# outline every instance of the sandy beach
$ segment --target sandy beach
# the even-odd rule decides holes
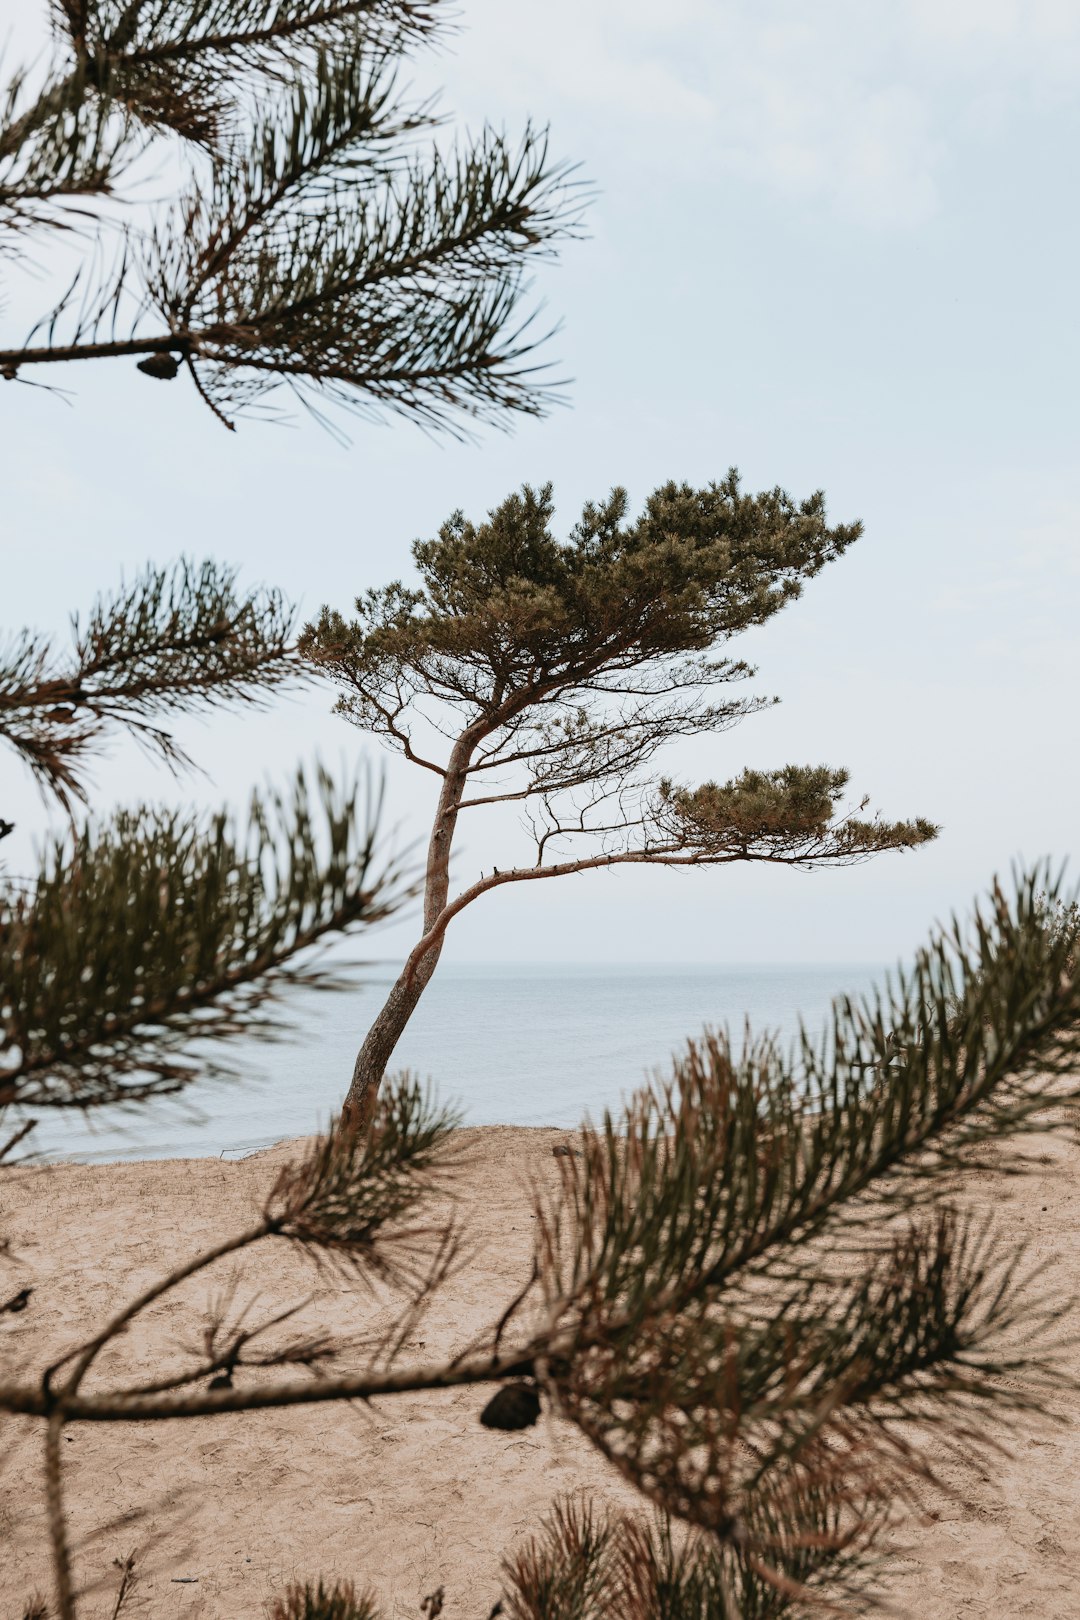
[[[547,1421],[520,1433],[490,1433],[476,1421],[489,1390],[385,1398],[369,1408],[330,1406],[156,1425],[71,1426],[65,1445],[65,1473],[78,1581],[88,1592],[79,1613],[108,1620],[116,1592],[113,1561],[135,1551],[141,1579],[124,1613],[176,1620],[240,1620],[261,1615],[289,1581],[324,1574],[374,1588],[388,1617],[418,1617],[424,1596],[445,1587],[444,1620],[485,1620],[499,1593],[499,1557],[530,1531],[556,1494],[580,1488],[628,1504],[632,1497],[572,1427]],[[0,1179],[0,1232],[12,1245],[2,1291],[33,1287],[29,1308],[0,1322],[4,1365],[12,1373],[39,1367],[167,1269],[249,1220],[290,1148],[287,1144],[240,1162],[189,1160],[22,1170]],[[930,1501],[894,1571],[895,1613],[916,1620],[1029,1615],[1055,1620],[1080,1613],[1080,1433],[1063,1405],[1060,1423],[1033,1422],[990,1471],[945,1467],[954,1495]],[[526,1276],[531,1239],[530,1180],[556,1177],[552,1146],[566,1137],[563,1131],[494,1126],[461,1133],[469,1157],[459,1194],[473,1262],[449,1283],[402,1357],[425,1362],[462,1349],[499,1312]],[[973,1207],[992,1208],[1048,1263],[1048,1288],[1073,1293],[1080,1259],[1080,1147],[1070,1140],[1046,1140],[1035,1172],[1018,1182],[985,1173],[970,1182]],[[16,1620],[29,1593],[50,1588],[41,1476],[41,1424],[6,1418],[0,1443],[0,1616]],[[263,1311],[314,1295],[311,1322],[344,1336],[373,1331],[387,1307],[352,1278],[320,1275],[282,1244],[264,1244],[244,1261],[239,1300],[257,1291]],[[205,1302],[220,1294],[233,1272],[227,1263],[153,1309],[102,1364],[97,1379],[160,1377],[176,1365],[177,1345],[196,1343]]]

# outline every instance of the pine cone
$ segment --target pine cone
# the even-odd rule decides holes
[[[529,1427],[536,1423],[540,1414],[540,1401],[538,1391],[532,1383],[516,1382],[503,1385],[490,1400],[481,1413],[480,1420],[483,1425],[489,1428],[504,1430],[517,1430]]]
[[[137,369],[149,376],[162,380],[171,380],[175,378],[180,368],[180,362],[174,355],[167,353],[160,353],[150,355],[137,363]]]

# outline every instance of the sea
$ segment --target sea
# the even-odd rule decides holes
[[[597,1123],[642,1084],[670,1073],[673,1054],[706,1029],[728,1028],[740,1043],[746,1028],[794,1042],[801,1022],[816,1039],[826,1030],[833,997],[862,994],[884,980],[885,969],[864,964],[754,966],[542,964],[466,965],[446,963],[433,978],[394,1055],[391,1070],[408,1069],[430,1084],[439,1101],[455,1105],[464,1124],[576,1127],[586,1117]],[[313,1133],[331,1120],[347,1089],[357,1048],[397,971],[390,962],[362,970],[353,989],[295,990],[279,1004],[280,1034],[239,1037],[228,1045],[229,1079],[197,1080],[179,1097],[158,1099],[129,1109],[40,1111],[32,1145],[46,1158],[98,1162],[145,1158],[212,1156],[236,1159],[286,1139]]]

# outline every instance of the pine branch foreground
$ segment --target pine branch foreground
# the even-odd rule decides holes
[[[917,1488],[934,1485],[927,1436],[974,1457],[996,1447],[1065,1388],[1060,1352],[1070,1302],[1042,1292],[1038,1267],[1001,1228],[973,1223],[960,1202],[965,1173],[1005,1150],[1004,1169],[1023,1169],[1022,1137],[1061,1127],[1063,1105],[1077,1104],[1080,1012],[1076,919],[1041,871],[1021,879],[1011,900],[997,886],[973,921],[936,934],[912,966],[874,997],[835,1003],[829,1036],[787,1050],[767,1035],[737,1049],[720,1033],[690,1042],[666,1085],[640,1092],[622,1115],[581,1133],[578,1153],[561,1159],[559,1188],[537,1195],[532,1276],[471,1349],[440,1366],[402,1363],[403,1326],[434,1299],[456,1256],[456,1222],[415,1218],[427,1199],[453,1189],[454,1123],[408,1078],[386,1087],[370,1133],[335,1130],[277,1177],[257,1223],[162,1279],[40,1378],[0,1386],[0,1409],[45,1420],[62,1620],[75,1614],[63,1521],[59,1440],[65,1423],[165,1421],[476,1384],[533,1390],[534,1404],[575,1425],[653,1506],[656,1522],[560,1505],[535,1540],[508,1560],[502,1612],[522,1620],[600,1620],[614,1601],[629,1620],[728,1620],[801,1614],[816,1600],[875,1602],[878,1556]],[[110,1387],[94,1371],[102,1348],[180,1281],[262,1242],[284,1243],[398,1283],[405,1302],[368,1368],[348,1374],[327,1368],[335,1348],[306,1339],[255,1357],[251,1332],[203,1331],[208,1353],[162,1386]],[[281,1611],[319,1619],[377,1613],[370,1599],[309,1586],[288,1594]],[[308,1357],[321,1362],[317,1380],[268,1376]],[[488,1428],[519,1425],[494,1415],[489,1401]]]
[[[401,862],[378,856],[376,838],[381,792],[362,781],[341,792],[320,772],[314,797],[302,774],[289,795],[254,795],[246,818],[148,810],[126,812],[56,841],[44,857],[36,881],[28,887],[0,879],[0,1106],[89,1106],[178,1091],[198,1075],[225,1075],[229,1066],[205,1047],[196,1060],[193,1043],[220,1042],[243,1031],[273,1033],[272,1000],[288,986],[330,987],[343,981],[311,959],[318,944],[381,920],[410,896],[413,885]]]
[[[517,140],[490,128],[452,148],[420,142],[443,122],[433,102],[408,102],[397,80],[402,59],[446,35],[450,8],[438,0],[165,0],[131,5],[115,0],[67,0],[53,7],[57,48],[43,85],[16,73],[0,102],[0,232],[11,246],[59,227],[73,227],[96,242],[57,305],[20,344],[0,346],[0,376],[15,382],[42,365],[132,357],[145,377],[167,382],[184,372],[205,404],[226,427],[281,385],[323,422],[329,405],[375,420],[389,412],[465,437],[469,420],[505,423],[517,413],[541,414],[561,395],[533,353],[545,336],[521,308],[527,267],[579,233],[584,196],[569,165],[549,159],[546,131],[528,125]],[[180,158],[183,175],[172,204],[151,208],[149,224],[114,227],[105,204],[139,196],[138,175],[157,149]]]
[[[195,712],[226,704],[260,704],[273,693],[304,678],[290,647],[293,613],[278,591],[237,591],[235,570],[207,560],[197,565],[184,559],[173,567],[150,566],[119,591],[96,602],[84,624],[73,616],[71,652],[58,657],[48,637],[26,631],[0,651],[0,736],[28,765],[40,784],[69,813],[87,798],[86,775],[90,758],[114,730],[122,729],[175,769],[190,766],[189,759],[157,717]]]

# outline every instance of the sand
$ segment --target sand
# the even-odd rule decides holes
[[[521,1433],[491,1433],[476,1421],[489,1390],[464,1390],[381,1399],[370,1407],[332,1406],[163,1424],[71,1427],[63,1450],[83,1617],[111,1616],[117,1559],[135,1551],[141,1579],[124,1613],[182,1620],[239,1620],[266,1615],[268,1601],[291,1581],[322,1573],[374,1587],[387,1617],[419,1617],[424,1596],[445,1587],[444,1620],[485,1620],[498,1594],[500,1555],[529,1532],[557,1493],[588,1488],[621,1503],[632,1497],[570,1425],[545,1421]],[[0,1234],[10,1239],[15,1260],[0,1267],[0,1298],[27,1284],[35,1288],[28,1310],[0,1318],[4,1371],[38,1366],[163,1271],[248,1220],[289,1148],[284,1146],[239,1162],[196,1160],[46,1168],[0,1177]],[[1032,1615],[1049,1620],[1080,1614],[1080,1435],[1063,1407],[1063,1424],[1033,1423],[992,1470],[950,1467],[954,1497],[926,1502],[928,1516],[894,1566],[895,1613],[921,1620]],[[470,1156],[461,1196],[474,1261],[446,1287],[436,1311],[417,1327],[404,1358],[427,1361],[464,1348],[519,1286],[532,1242],[528,1181],[558,1174],[551,1150],[565,1132],[498,1127],[462,1133]],[[989,1173],[973,1180],[970,1199],[976,1208],[994,1208],[1049,1266],[1049,1287],[1072,1294],[1080,1258],[1080,1147],[1041,1141],[1045,1162],[1019,1183]],[[49,1588],[40,1466],[41,1425],[29,1419],[0,1419],[0,1618],[18,1620],[28,1593]],[[312,1316],[331,1331],[354,1334],[376,1327],[386,1304],[349,1279],[317,1276],[283,1245],[268,1244],[246,1260],[240,1298],[257,1289],[265,1309],[316,1293]],[[176,1364],[176,1344],[196,1340],[201,1309],[224,1279],[202,1276],[149,1315],[100,1369],[109,1384],[124,1371],[154,1378]]]

